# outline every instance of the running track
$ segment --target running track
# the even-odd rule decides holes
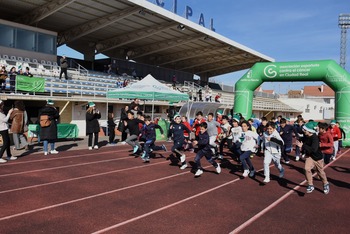
[[[45,157],[41,154],[31,154],[15,161],[0,165],[0,233],[156,233],[350,233],[350,204],[347,199],[350,195],[350,149],[346,149],[337,159],[327,166],[326,171],[331,187],[330,195],[323,195],[321,181],[315,179],[316,190],[311,194],[305,194],[306,185],[303,174],[303,162],[293,162],[289,165],[284,165],[286,170],[284,179],[277,179],[278,171],[271,166],[272,181],[264,186],[262,172],[254,178],[241,178],[240,166],[228,157],[222,163],[222,173],[217,175],[214,168],[203,159],[206,172],[199,178],[195,178],[190,167],[183,171],[166,159],[171,152],[160,152],[165,157],[158,156],[146,165],[141,160],[130,155],[128,145],[115,147],[104,147],[97,151],[73,150],[62,152],[58,155]],[[264,158],[254,157],[253,162],[256,168],[262,170]],[[188,160],[192,163],[195,155],[187,152]],[[172,146],[167,142],[168,149]]]

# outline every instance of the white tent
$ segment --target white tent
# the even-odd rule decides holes
[[[138,98],[142,100],[152,100],[152,118],[153,120],[154,104],[154,100],[174,102],[184,101],[188,101],[189,98],[187,93],[182,93],[178,91],[172,89],[156,80],[153,76],[149,74],[140,81],[133,84],[127,87],[113,90],[107,92],[107,98],[120,98],[131,99]]]

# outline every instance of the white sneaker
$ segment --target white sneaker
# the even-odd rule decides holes
[[[296,156],[295,160],[298,161],[300,160],[300,157],[298,156]]]
[[[195,174],[196,178],[197,177],[203,174],[203,170],[199,169],[198,169]]]
[[[50,153],[51,154],[58,154],[59,152],[54,149],[55,150],[51,150]]]
[[[270,182],[270,178],[266,177],[265,178],[263,181],[265,183],[269,183]]]
[[[305,154],[302,154],[302,156],[300,156],[304,159],[305,158]]]
[[[47,156],[48,154],[48,152],[46,151],[44,151],[44,155]]]
[[[216,167],[216,171],[219,175],[221,172],[221,168],[219,163],[218,166]]]
[[[182,163],[186,160],[186,155],[184,154],[183,153],[180,157],[181,164]]]
[[[223,155],[221,154],[219,154],[218,159],[223,159]]]
[[[121,144],[124,145],[127,143],[124,141],[122,141]]]
[[[92,150],[92,147],[90,146],[87,148],[90,150]]]
[[[96,145],[95,144],[94,149],[99,149],[98,145]]]
[[[7,160],[17,160],[17,157],[13,156],[9,157],[7,157]]]
[[[188,166],[187,164],[183,164],[180,168],[182,170],[186,169]]]
[[[0,158],[0,163],[6,163],[8,161],[2,158]]]
[[[247,177],[248,176],[250,172],[249,169],[248,170],[244,170],[243,177]]]

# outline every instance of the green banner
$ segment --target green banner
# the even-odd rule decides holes
[[[44,92],[45,90],[45,78],[31,77],[21,75],[17,75],[16,78],[16,90],[19,90],[33,92]]]
[[[237,113],[241,113],[245,118],[250,117],[252,113],[253,93],[256,88],[264,82],[272,82],[277,81],[281,82],[300,81],[322,81],[332,88],[335,92],[335,119],[339,121],[347,136],[350,135],[350,74],[342,68],[333,60],[321,60],[319,61],[309,61],[287,62],[261,63],[256,63],[235,85],[234,111]],[[348,137],[343,141],[343,145],[350,146],[350,137]]]

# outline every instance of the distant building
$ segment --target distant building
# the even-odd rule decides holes
[[[288,91],[287,95],[281,95],[279,100],[284,103],[296,109],[301,111],[303,116],[305,120],[312,119],[317,120],[330,119],[334,118],[335,93],[329,86],[323,84],[318,86],[306,86],[301,90],[292,90]],[[299,100],[303,98],[303,101]]]

